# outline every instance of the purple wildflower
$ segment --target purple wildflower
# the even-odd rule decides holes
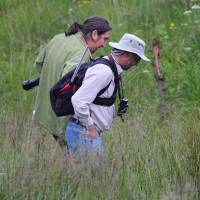
[[[193,35],[191,34],[190,33],[190,37],[193,41],[195,39]]]
[[[44,44],[40,44],[40,51],[44,48]]]

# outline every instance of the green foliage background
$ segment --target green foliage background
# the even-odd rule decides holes
[[[97,0],[84,1],[68,0],[0,0],[0,107],[1,111],[0,116],[1,151],[0,156],[1,161],[0,168],[0,199],[199,199],[200,183],[199,177],[200,155],[199,123],[200,113],[199,107],[200,89],[199,85],[200,79],[200,9],[198,9],[199,1],[179,0]],[[31,123],[31,115],[36,89],[26,92],[21,87],[22,81],[39,76],[33,67],[34,61],[40,50],[41,46],[46,44],[53,36],[66,30],[72,22],[76,20],[81,23],[90,15],[102,15],[110,22],[112,29],[109,41],[118,41],[125,32],[137,35],[146,42],[146,51],[147,57],[152,58],[148,41],[149,37],[156,37],[160,39],[162,46],[161,54],[162,70],[166,80],[167,113],[164,120],[160,119],[156,109],[159,100],[157,94],[154,75],[151,63],[141,61],[139,65],[124,73],[124,83],[125,95],[129,100],[130,107],[123,123],[116,117],[112,130],[104,134],[105,140],[105,155],[103,160],[90,160],[84,165],[72,165],[62,157],[59,149],[49,136],[39,132]],[[108,44],[105,49],[101,49],[93,56],[106,55],[111,51]],[[185,11],[192,11],[192,13],[184,14]],[[195,4],[197,9],[191,9]]]

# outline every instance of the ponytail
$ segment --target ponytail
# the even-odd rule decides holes
[[[83,24],[79,24],[77,21],[73,22],[67,31],[65,31],[65,35],[68,36],[75,34],[79,31],[81,31],[86,37],[89,33],[90,34],[95,30],[97,30],[99,36],[111,30],[113,30],[112,29],[109,24],[107,20],[104,18],[100,16],[93,16],[85,20]]]
[[[65,35],[68,36],[73,35],[71,34],[76,34],[78,31],[82,29],[82,25],[80,24],[76,21],[75,22],[74,21],[66,32],[65,30]]]

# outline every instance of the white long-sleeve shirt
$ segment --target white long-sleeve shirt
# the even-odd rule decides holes
[[[98,132],[104,131],[110,129],[112,125],[114,117],[114,105],[110,106],[103,106],[97,105],[92,103],[96,97],[99,92],[104,88],[111,82],[108,88],[100,97],[107,98],[112,96],[115,86],[114,78],[114,74],[109,66],[102,64],[98,64],[87,69],[82,85],[77,92],[73,95],[71,100],[74,108],[75,113],[73,117],[79,120],[83,126],[89,126],[94,124]],[[119,76],[123,71],[119,65],[115,62],[117,70]],[[107,55],[105,58],[108,59]]]

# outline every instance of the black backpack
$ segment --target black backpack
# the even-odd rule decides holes
[[[51,88],[50,93],[50,100],[52,108],[57,117],[71,115],[69,114],[74,114],[74,110],[73,106],[71,102],[71,98],[76,91],[81,87],[86,72],[88,68],[100,63],[109,66],[114,73],[115,79],[115,88],[113,93],[111,97],[109,98],[104,98],[98,97],[102,94],[107,90],[111,82],[103,89],[97,94],[97,96],[93,102],[94,104],[101,105],[109,106],[113,105],[116,100],[116,94],[119,84],[119,80],[116,67],[112,59],[110,62],[110,60],[100,57],[95,59],[88,63],[83,63],[78,70],[73,82],[71,82],[71,79],[75,72],[76,68],[73,69],[66,74]],[[109,58],[111,58],[110,55]]]

